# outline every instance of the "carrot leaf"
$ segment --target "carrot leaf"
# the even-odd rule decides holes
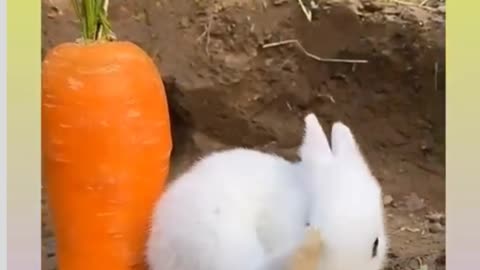
[[[75,13],[79,20],[82,27],[82,37],[85,42],[111,39],[113,35],[112,29],[107,17],[108,0],[71,0]]]

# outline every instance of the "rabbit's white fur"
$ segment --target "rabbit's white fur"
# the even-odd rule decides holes
[[[147,245],[147,259],[152,270],[242,270],[255,269],[264,262],[266,253],[275,252],[275,248],[280,247],[297,240],[297,236],[302,233],[306,219],[306,199],[301,181],[297,178],[292,164],[279,157],[247,149],[235,149],[212,154],[195,164],[188,172],[172,183],[157,205],[153,219],[150,238]]]
[[[319,229],[325,242],[325,249],[318,270],[380,270],[386,252],[387,242],[384,230],[380,188],[364,160],[348,127],[340,123],[334,124],[332,132],[332,150],[316,117],[311,113],[305,119],[305,135],[300,151],[301,162],[291,163],[277,156],[246,149],[236,149],[214,153],[199,161],[188,171],[170,185],[157,204],[152,221],[152,226],[147,245],[147,261],[151,270],[279,270],[288,262],[287,258],[303,238],[306,222]],[[379,240],[377,256],[372,258],[373,243],[378,236]]]

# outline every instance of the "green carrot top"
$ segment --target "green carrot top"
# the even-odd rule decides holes
[[[82,37],[84,41],[110,40],[113,38],[113,34],[110,23],[109,23],[107,18],[108,4],[109,0],[71,0],[76,15],[80,21],[82,28]]]

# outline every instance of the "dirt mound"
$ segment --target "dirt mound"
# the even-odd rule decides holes
[[[380,1],[323,1],[319,7],[308,5],[312,12],[312,22],[307,20],[296,0],[196,0],[146,1],[113,1],[110,16],[118,38],[135,41],[153,56],[165,78],[174,126],[174,175],[180,172],[198,156],[213,150],[235,146],[247,146],[274,152],[293,159],[302,134],[302,117],[312,110],[327,126],[339,119],[352,127],[377,176],[385,188],[389,227],[392,236],[391,269],[417,269],[424,263],[435,269],[444,267],[444,227],[440,221],[427,219],[430,212],[444,212],[445,203],[444,160],[445,147],[444,18],[441,6],[420,6],[416,4],[391,4]],[[69,8],[53,9],[51,4],[43,4],[43,52],[60,42],[76,39],[77,27]],[[350,63],[364,59],[369,63]],[[342,61],[324,61],[328,57]]]

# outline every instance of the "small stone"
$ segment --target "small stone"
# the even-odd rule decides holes
[[[386,56],[391,56],[392,55],[392,51],[388,49],[385,49],[381,51],[381,55],[382,54]]]
[[[188,28],[190,25],[190,19],[188,17],[184,17],[182,18],[181,18],[180,22],[180,26],[183,28]]]
[[[407,266],[408,268],[406,269],[420,269],[421,265],[422,265],[421,261],[417,258],[411,258],[408,262]]]
[[[445,230],[443,225],[439,224],[441,223],[436,222],[436,223],[431,224],[429,228],[429,231],[432,233],[439,233],[444,231]]]
[[[60,15],[63,15],[63,12],[58,8],[54,6],[55,7],[51,7],[49,11],[47,13],[47,17],[51,19],[52,19]]]
[[[377,4],[372,1],[367,1],[363,3],[363,10],[367,12],[372,12],[370,13],[381,11],[383,10],[383,7]]]
[[[420,144],[420,148],[423,153],[429,153],[431,152],[433,147],[432,146],[430,142],[426,141],[425,141]]]
[[[441,213],[435,212],[433,212],[426,215],[426,219],[430,222],[434,223],[437,222],[441,224],[441,225],[445,225],[445,215]]]
[[[227,54],[229,55],[225,55],[224,60],[225,66],[231,69],[237,70],[240,71],[245,71],[249,70],[250,66],[249,65],[250,58],[246,55],[242,54]]]
[[[283,70],[291,72],[294,72],[298,70],[298,68],[294,62],[290,61],[288,61],[288,60],[284,62],[281,67]]]
[[[390,250],[387,254],[387,257],[391,259],[394,259],[399,258],[399,255],[395,253],[396,252]]]
[[[129,11],[127,7],[123,6],[121,6],[120,9],[121,12],[128,13]]]
[[[392,204],[394,200],[392,196],[390,195],[385,195],[383,198],[383,202],[384,206],[388,206]]]
[[[141,12],[139,13],[134,16],[133,15],[134,20],[138,21],[136,22],[144,21],[146,19],[146,15],[145,12]]]
[[[274,61],[274,59],[273,58],[269,58],[265,60],[265,64],[267,67],[272,66],[272,65]]]
[[[409,211],[417,211],[422,209],[426,206],[425,205],[424,199],[420,198],[416,193],[412,193],[406,197],[406,201],[405,204]]]

